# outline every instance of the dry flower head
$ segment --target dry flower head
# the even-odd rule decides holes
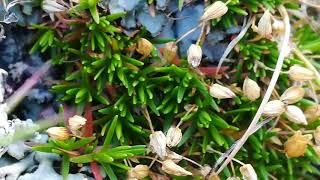
[[[182,133],[180,128],[172,126],[173,127],[170,127],[166,135],[166,142],[168,147],[174,147],[181,141],[182,137]]]
[[[228,9],[227,5],[223,2],[221,1],[217,1],[215,2],[206,8],[204,13],[200,19],[201,22],[205,22],[210,20],[219,18],[223,16],[223,15],[227,13]]]
[[[138,165],[133,168],[131,168],[128,172],[128,179],[133,180],[137,179],[138,180],[142,179],[148,176],[149,172],[149,167],[146,165]]]
[[[311,134],[302,135],[302,132],[300,131],[296,131],[294,135],[289,138],[288,139],[284,144],[284,150],[287,156],[290,158],[303,156],[307,148],[308,144],[312,143],[311,142],[312,136]]]
[[[289,76],[290,79],[294,81],[305,81],[312,80],[316,78],[315,73],[311,70],[307,68],[306,68],[298,65],[294,65],[290,67],[288,72]]]
[[[210,91],[210,95],[213,97],[217,98],[218,99],[223,99],[234,98],[236,95],[228,88],[223,86],[216,83],[212,85],[211,84],[209,91]]]
[[[302,87],[294,86],[289,88],[281,95],[280,100],[286,104],[293,104],[297,102],[303,98],[305,93],[304,89]]]
[[[190,66],[194,68],[198,67],[200,65],[202,57],[202,50],[200,46],[195,44],[191,44],[187,52],[187,59]]]
[[[250,100],[253,101],[259,98],[260,96],[260,92],[261,90],[259,86],[256,82],[251,79],[247,77],[248,78],[245,78],[243,85],[243,92],[246,97]]]
[[[172,160],[168,159],[162,162],[162,170],[167,173],[172,175],[181,176],[185,176],[192,175],[192,173],[186,170],[173,162]]]
[[[146,57],[149,56],[153,49],[153,44],[151,42],[144,38],[141,38],[137,43],[137,47],[136,51],[142,55]]]
[[[154,153],[158,155],[159,157],[163,159],[166,155],[166,137],[163,133],[162,131],[156,131],[150,135],[150,150]]]
[[[288,120],[297,124],[307,125],[308,123],[305,116],[303,112],[299,107],[292,105],[288,105],[286,108],[285,114]]]
[[[63,127],[52,127],[48,129],[46,130],[48,131],[46,131],[51,138],[57,140],[65,140],[69,138],[70,136],[70,135],[67,128]]]
[[[285,110],[285,105],[282,101],[278,100],[271,100],[273,101],[269,101],[265,106],[263,110],[263,113],[265,116],[274,117],[280,116]]]
[[[251,164],[246,164],[240,167],[240,172],[243,177],[244,180],[255,180],[259,179],[257,177],[257,175],[254,169]]]
[[[76,115],[68,119],[69,128],[70,130],[73,134],[81,136],[79,135],[83,134],[81,132],[81,128],[85,125],[87,120],[84,117]]]

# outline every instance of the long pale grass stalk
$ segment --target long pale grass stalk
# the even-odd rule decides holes
[[[253,19],[255,19],[251,17],[248,21],[248,23],[243,25],[243,28],[236,38],[233,39],[229,44],[223,54],[219,61],[217,68],[216,74],[218,74],[219,70],[220,69],[222,64],[231,51],[236,45],[243,37],[246,33],[249,28],[253,22]]]

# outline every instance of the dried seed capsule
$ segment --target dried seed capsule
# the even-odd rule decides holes
[[[172,62],[175,57],[177,54],[178,47],[177,46],[175,42],[169,42],[167,43],[166,43],[163,49],[163,58],[168,62]]]
[[[137,44],[137,48],[136,51],[142,55],[145,56],[149,56],[153,49],[153,44],[151,42],[144,38],[143,38],[139,39],[139,40]]]
[[[149,172],[149,167],[145,165],[139,165],[135,166],[136,167],[130,169],[128,172],[128,179],[137,179],[139,180],[144,178],[148,176]]]
[[[312,143],[311,142],[312,136],[311,134],[303,135],[302,135],[301,131],[297,131],[297,132],[287,140],[284,145],[284,150],[287,156],[291,158],[294,157],[298,157],[303,156],[307,148],[308,144]]]
[[[48,131],[46,131],[51,138],[57,140],[65,140],[69,138],[70,136],[69,132],[68,132],[67,128],[63,127],[52,127],[48,129],[46,130]]]
[[[187,52],[187,59],[190,66],[194,68],[198,67],[200,65],[202,57],[202,50],[200,46],[195,44],[191,44]]]
[[[180,162],[183,158],[184,157],[168,149],[166,149],[166,155],[165,159],[171,159],[172,161],[176,163]]]
[[[180,128],[175,127],[171,126],[173,127],[170,127],[166,135],[166,142],[168,147],[173,147],[177,145],[181,140],[182,136],[182,133]]]
[[[254,169],[251,164],[246,164],[240,167],[240,172],[243,177],[244,180],[255,180],[259,179],[257,177],[257,175]]]
[[[293,105],[290,105],[286,107],[285,116],[286,114],[287,119],[294,123],[299,124],[307,125],[307,121],[305,116],[302,110],[298,107]]]
[[[269,101],[265,106],[263,110],[263,113],[265,116],[274,117],[280,116],[285,110],[285,105],[282,101],[278,100],[271,100],[273,101]]]
[[[81,130],[81,128],[85,125],[87,120],[84,118],[80,116],[76,115],[68,119],[69,127],[70,130],[73,134],[81,136],[82,135]]]
[[[280,100],[286,104],[293,104],[297,102],[303,98],[305,93],[304,89],[300,87],[296,86],[294,86],[289,88],[281,95]]]
[[[304,113],[309,121],[313,121],[319,118],[320,116],[320,105],[314,105],[309,107],[305,110],[305,112]]]
[[[156,154],[161,158],[163,159],[166,155],[166,137],[163,133],[162,131],[156,131],[150,135],[150,148],[152,152]]]
[[[270,139],[271,142],[277,145],[282,146],[283,144],[279,138],[278,136],[272,136]]]
[[[181,176],[185,176],[192,175],[192,173],[188,171],[176,164],[171,160],[169,159],[170,160],[166,160],[162,162],[162,170],[167,173],[172,175]]]
[[[206,177],[210,172],[212,168],[208,165],[207,164],[203,166],[200,170],[201,175],[204,177]]]
[[[269,38],[271,36],[272,32],[272,30],[271,15],[269,11],[270,10],[266,10],[263,15],[260,19],[258,23],[258,27],[257,32],[258,34],[265,38]]]
[[[209,180],[220,180],[220,178],[216,172],[214,171],[212,171],[209,176],[208,179]]]
[[[250,79],[248,77],[244,80],[243,87],[243,92],[246,97],[250,100],[253,101],[259,98],[260,96],[260,88],[258,84],[254,81]]]
[[[319,147],[320,143],[320,126],[318,126],[314,132],[314,137],[316,145],[318,145]]]
[[[204,13],[200,19],[201,23],[202,22],[208,21],[212,19],[216,19],[221,17],[228,12],[228,8],[225,3],[220,1],[216,1],[211,5],[206,8]]]
[[[275,32],[279,33],[283,33],[285,29],[285,26],[283,21],[275,19],[273,23],[272,24],[272,28]]]
[[[298,81],[305,81],[312,80],[316,78],[315,73],[311,70],[301,66],[297,65],[292,65],[294,66],[291,66],[288,73],[289,73],[289,77],[291,80]]]
[[[213,97],[218,98],[216,99],[221,99],[234,98],[236,95],[228,88],[215,83],[216,84],[211,85],[209,91],[210,91],[210,95]]]

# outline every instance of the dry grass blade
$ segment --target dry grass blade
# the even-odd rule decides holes
[[[246,33],[249,28],[253,22],[253,19],[255,18],[250,17],[250,20],[249,18],[248,22],[241,31],[236,38],[235,38],[230,42],[221,58],[220,57],[219,63],[217,67],[217,71],[216,71],[218,74],[220,67],[221,69],[221,66],[224,61],[231,51],[235,46],[243,37]]]

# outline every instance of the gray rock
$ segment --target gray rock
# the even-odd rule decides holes
[[[148,10],[144,9],[143,10],[139,12],[138,16],[138,20],[140,24],[144,26],[151,34],[155,35],[160,32],[164,24],[165,23],[167,22],[166,18],[163,14],[159,13],[154,16],[154,17],[149,14]]]
[[[193,5],[188,6],[182,9],[182,11],[177,13],[177,18],[180,19],[176,21],[176,30],[177,38],[181,37],[183,35],[190,30],[196,27],[197,27],[198,23],[199,20],[202,15],[204,10],[204,6],[203,3],[202,3],[195,6]],[[196,42],[200,34],[200,29],[199,27],[196,31],[190,34],[182,40],[179,44],[179,49],[181,54],[186,54],[187,50],[191,44]]]

